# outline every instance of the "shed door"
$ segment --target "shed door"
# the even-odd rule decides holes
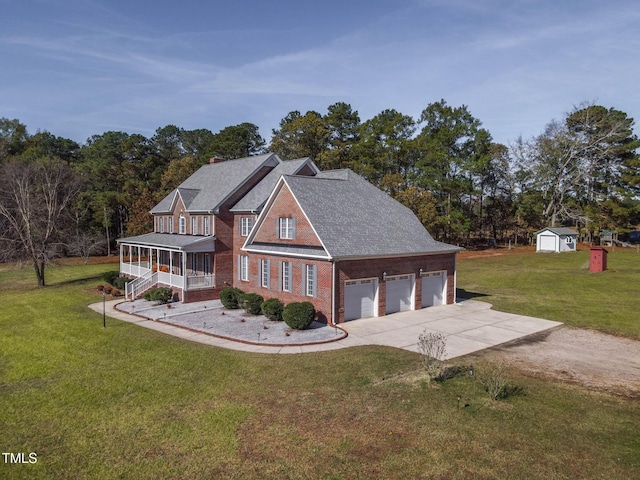
[[[539,243],[538,250],[549,251],[556,251],[556,237],[549,235],[541,235],[537,238],[539,238]]]
[[[376,288],[377,282],[373,279],[365,279],[363,280],[350,280],[345,283],[344,308],[344,317],[345,321],[374,316],[374,308]]]
[[[388,314],[412,309],[412,305],[413,275],[401,275],[401,276],[386,277],[386,313]]]
[[[443,304],[446,275],[442,272],[427,272],[422,274],[422,307],[429,307]]]

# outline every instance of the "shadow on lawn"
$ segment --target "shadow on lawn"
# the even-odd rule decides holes
[[[470,300],[475,298],[488,297],[489,295],[487,294],[475,292],[471,292],[464,290],[466,289],[457,288],[456,291],[456,297],[459,299],[463,299]]]

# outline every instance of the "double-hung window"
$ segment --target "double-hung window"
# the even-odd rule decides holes
[[[244,237],[248,236],[253,226],[253,218],[251,217],[242,217],[241,220],[240,231],[240,235]]]
[[[165,227],[164,217],[159,217],[158,219],[159,227],[159,231],[160,233],[164,233]]]
[[[282,262],[281,267],[281,287],[282,291],[288,292],[292,292],[292,266],[291,262]]]
[[[193,235],[197,235],[198,233],[198,217],[194,216],[192,216],[191,219],[191,234]]]
[[[186,232],[186,219],[184,215],[182,213],[179,218],[179,233],[181,234],[185,234]]]
[[[279,239],[295,239],[295,219],[291,217],[279,217]]]
[[[249,257],[245,255],[240,255],[239,266],[239,276],[240,280],[244,281],[248,281],[249,279]]]
[[[174,220],[172,216],[168,218],[169,233],[174,233]]]
[[[317,295],[317,269],[315,265],[308,264],[304,266],[305,284],[305,290],[304,294],[307,296],[316,297]]]
[[[205,216],[207,217],[204,217],[204,235],[206,236],[210,235],[210,220],[211,220],[209,216]]]
[[[264,288],[270,288],[270,261],[266,259],[261,259],[260,264],[261,286]]]

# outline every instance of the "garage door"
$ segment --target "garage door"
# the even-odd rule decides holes
[[[547,251],[556,251],[556,237],[548,235],[541,235],[538,237],[539,243],[538,250]]]
[[[403,275],[399,276],[386,276],[386,314],[413,309],[412,308],[413,275]]]
[[[443,304],[446,275],[446,272],[426,272],[421,275],[422,279],[422,307],[434,306]]]
[[[377,283],[376,279],[366,279],[362,280],[350,280],[345,283],[345,294],[344,309],[345,321],[374,316],[375,298]]]

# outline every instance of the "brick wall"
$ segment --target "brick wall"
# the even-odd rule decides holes
[[[440,255],[426,255],[422,256],[341,261],[337,263],[336,273],[337,277],[336,286],[336,321],[341,324],[344,320],[344,285],[347,280],[378,277],[378,317],[386,314],[386,285],[383,279],[383,271],[389,276],[411,274],[415,274],[415,300],[414,309],[420,309],[422,305],[422,280],[419,273],[421,268],[424,272],[437,271],[447,271],[447,281],[446,304],[454,303],[455,293],[454,281],[455,267],[455,254],[444,254]]]
[[[319,239],[287,186],[283,184],[265,218],[259,227],[254,238],[254,242],[275,243],[293,245],[320,246],[322,245]],[[295,218],[295,238],[291,240],[279,238],[279,217],[290,217]]]
[[[270,255],[249,254],[249,281],[241,281],[237,272],[234,281],[234,286],[246,292],[257,293],[266,299],[271,298],[277,298],[286,304],[293,302],[299,302],[308,301],[314,304],[317,314],[317,320],[323,323],[331,323],[331,309],[332,305],[331,288],[332,262],[325,261]],[[305,265],[315,265],[317,270],[317,294],[315,298],[304,294],[305,276]],[[280,262],[292,262],[291,292],[281,291]],[[270,287],[266,288],[261,286],[260,263],[262,259],[270,259]]]

